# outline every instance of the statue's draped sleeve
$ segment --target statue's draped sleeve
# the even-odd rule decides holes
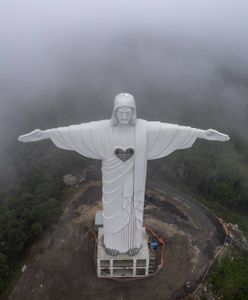
[[[73,125],[65,127],[61,127],[45,130],[46,134],[58,148],[75,151],[84,156],[95,159],[104,159],[105,155],[105,148],[103,144],[103,131],[105,126],[104,121],[95,122],[83,123],[77,125]]]
[[[148,139],[147,144],[147,159],[149,160],[161,158],[166,156],[176,150],[190,148],[193,144],[197,138],[199,134],[199,129],[193,128],[186,126],[181,126],[174,124],[165,123],[159,122],[148,122],[147,131],[147,135]]]

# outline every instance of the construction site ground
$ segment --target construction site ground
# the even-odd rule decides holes
[[[34,246],[32,254],[20,279],[10,296],[10,300],[99,300],[166,299],[183,299],[193,291],[200,282],[213,258],[224,242],[225,234],[222,226],[212,213],[202,206],[196,201],[161,182],[148,179],[145,206],[144,224],[148,226],[164,239],[165,245],[162,268],[155,276],[144,279],[127,281],[97,278],[94,259],[95,243],[94,235],[92,233],[94,219],[96,210],[101,208],[101,181],[93,180],[85,182],[76,188],[72,188],[67,191],[65,203],[65,210],[59,221],[48,230],[39,242]]]

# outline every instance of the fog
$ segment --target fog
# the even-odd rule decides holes
[[[247,1],[200,0],[182,1],[127,1],[68,1],[62,0],[12,1],[0,1],[0,118],[1,150],[17,142],[15,137],[36,128],[46,128],[99,119],[110,118],[114,96],[124,89],[134,95],[137,101],[138,117],[177,123],[205,128],[213,127],[226,133],[239,132],[244,139],[247,135],[248,99],[248,38]]]

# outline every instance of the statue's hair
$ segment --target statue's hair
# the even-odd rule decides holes
[[[114,110],[113,111],[111,118],[111,124],[112,126],[116,126],[120,123],[119,122],[117,115],[117,110],[121,107],[119,107]],[[130,107],[132,110],[132,116],[130,121],[130,125],[135,126],[137,120],[137,116],[136,109],[133,107],[127,106]],[[126,106],[125,104],[124,106]]]

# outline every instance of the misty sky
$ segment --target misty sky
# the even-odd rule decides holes
[[[219,124],[221,130],[230,122],[243,126],[243,130],[247,132],[246,120],[248,115],[248,1],[231,0],[145,1],[130,0],[84,1],[47,0],[25,1],[0,1],[0,133],[2,139],[7,128],[13,131],[13,136],[39,127],[44,129],[50,126],[65,125],[72,120],[76,122],[93,120],[110,117],[114,96],[124,88],[135,96],[141,117],[179,122],[181,120],[190,125],[191,120],[183,117],[183,111],[188,109],[200,117],[192,121],[194,125],[204,126],[200,119],[217,111],[217,116],[223,116],[223,122]],[[209,126],[216,124],[210,117]],[[36,120],[29,121],[32,115]],[[44,116],[50,113],[49,118]]]

